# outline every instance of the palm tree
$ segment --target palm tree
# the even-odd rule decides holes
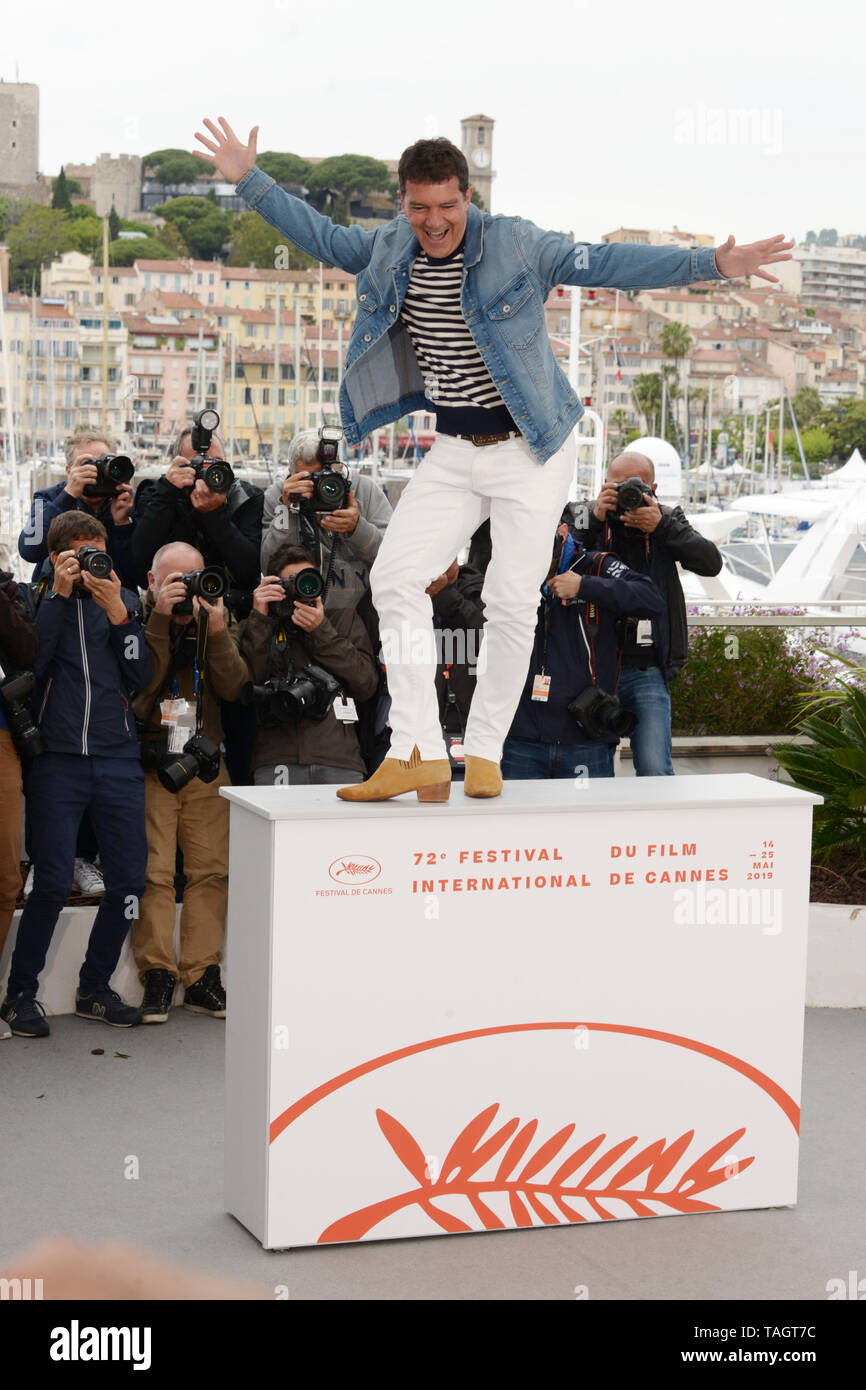
[[[667,359],[672,359],[674,364],[673,369],[662,367],[666,379],[668,396],[671,402],[683,394],[681,386],[677,384],[677,378],[681,378],[680,363],[687,357],[692,345],[691,336],[686,326],[677,322],[673,322],[665,325],[661,331],[660,338],[663,356]],[[671,408],[671,415],[677,440],[677,447],[682,455],[674,410]],[[688,440],[688,419],[684,423],[686,440]]]

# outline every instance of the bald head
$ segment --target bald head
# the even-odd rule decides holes
[[[625,451],[612,460],[609,466],[606,479],[607,484],[615,485],[632,477],[638,477],[650,487],[654,487],[655,478],[654,465],[648,457],[640,453]]]

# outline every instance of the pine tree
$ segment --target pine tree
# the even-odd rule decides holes
[[[71,200],[64,168],[62,165],[59,175],[53,182],[52,208],[57,210],[66,211],[71,211]]]
[[[117,239],[120,228],[120,219],[113,203],[109,215],[109,240],[113,241]]]

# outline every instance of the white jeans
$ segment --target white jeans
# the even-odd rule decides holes
[[[521,436],[481,448],[457,437],[439,435],[404,491],[390,522],[370,575],[373,601],[378,612],[391,702],[391,757],[407,760],[416,744],[423,760],[446,757],[435,688],[436,657],[431,600],[424,589],[446,570],[483,520],[490,518],[492,554],[482,593],[486,623],[478,663],[478,678],[465,733],[465,752],[497,763],[523,688],[532,646],[541,584],[549,568],[557,526],[574,476],[576,448],[573,437],[545,465],[538,462]]]

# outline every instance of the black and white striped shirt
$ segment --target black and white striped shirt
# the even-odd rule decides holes
[[[496,417],[489,417],[492,429],[501,428],[503,419],[510,422],[507,410],[464,320],[460,304],[464,251],[462,244],[450,257],[434,258],[421,251],[414,263],[401,314],[425,379],[425,393],[439,415],[455,409],[496,410]]]

